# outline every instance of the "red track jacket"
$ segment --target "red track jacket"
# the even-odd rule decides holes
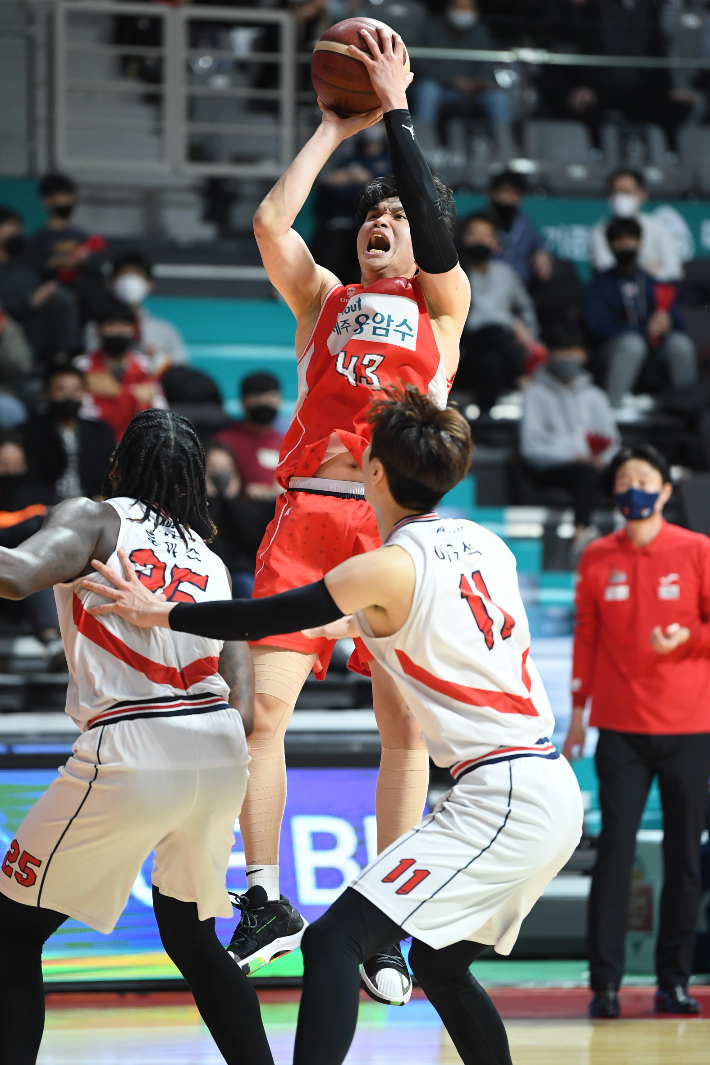
[[[591,726],[623,732],[653,734],[710,733],[710,538],[664,522],[658,536],[642,549],[632,544],[623,530],[597,540],[584,551],[580,565],[576,596],[577,620],[575,634],[572,690],[575,705],[582,705],[592,696]],[[667,626],[676,622],[691,629],[690,640],[669,655],[660,655],[651,647],[650,634],[655,625]]]

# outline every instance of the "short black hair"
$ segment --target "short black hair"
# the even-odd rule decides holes
[[[657,470],[662,477],[664,483],[671,483],[669,463],[659,450],[650,444],[642,444],[634,446],[623,447],[617,452],[610,464],[608,472],[610,482],[612,485],[621,466],[631,460],[636,459],[645,462]]]
[[[40,180],[39,187],[39,194],[42,199],[49,197],[58,193],[70,193],[75,194],[77,191],[77,186],[68,176],[58,173],[48,173]]]
[[[98,326],[110,322],[123,322],[136,324],[136,315],[132,308],[127,304],[122,301],[112,297],[107,293],[104,298],[97,300],[93,310],[92,317]]]
[[[6,206],[0,206],[0,225],[2,225],[9,221],[16,221],[22,224],[22,219],[18,212],[11,208]]]
[[[355,216],[358,227],[362,226],[367,216],[368,212],[382,202],[399,196],[394,174],[389,173],[373,179],[367,183],[357,196],[355,207]],[[432,175],[437,195],[440,212],[450,234],[454,233],[456,222],[456,209],[453,191],[436,176]]]
[[[550,325],[545,332],[545,343],[550,351],[577,348],[588,350],[588,340],[584,330],[574,324],[563,322],[557,322]]]
[[[631,177],[641,189],[646,189],[646,181],[642,171],[631,167],[622,166],[611,172],[607,178],[606,183],[606,189],[608,194],[611,190],[616,180],[621,177]]]
[[[45,388],[48,387],[52,379],[57,376],[61,376],[72,375],[78,377],[83,385],[85,382],[85,374],[79,367],[69,361],[65,363],[54,363],[50,365],[45,373],[44,378]]]
[[[115,256],[111,263],[111,276],[114,277],[122,271],[128,268],[133,268],[138,269],[145,274],[148,278],[152,278],[153,274],[153,265],[151,260],[144,252],[138,249],[130,249],[122,252]]]
[[[0,448],[6,444],[12,444],[20,447],[24,449],[26,448],[25,439],[22,433],[14,429],[1,428],[0,431]]]
[[[616,241],[624,237],[633,237],[640,240],[642,236],[642,230],[640,224],[635,218],[629,217],[613,217],[606,228],[606,234],[607,240],[610,245]]]
[[[470,463],[472,443],[469,425],[454,407],[440,409],[428,395],[420,393],[412,383],[402,387],[388,386],[373,400],[368,411],[367,420],[372,429],[370,455],[382,462],[392,498],[402,507],[417,512],[425,512],[434,508],[443,496],[466,476]]]
[[[471,223],[478,222],[484,223],[490,226],[497,232],[497,224],[491,212],[487,210],[480,210],[472,213],[462,220],[459,224],[459,231],[462,235]]]
[[[515,189],[522,194],[528,191],[528,182],[524,175],[510,169],[506,169],[494,176],[490,181],[488,187],[488,191],[492,192],[504,187],[510,187]]]
[[[250,395],[260,394],[265,392],[274,391],[281,392],[281,385],[279,379],[274,375],[268,372],[256,372],[244,377],[240,383],[240,393],[242,399]]]

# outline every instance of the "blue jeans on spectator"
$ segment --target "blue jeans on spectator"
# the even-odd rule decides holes
[[[434,125],[438,120],[440,110],[445,104],[464,105],[468,103],[481,109],[494,126],[507,126],[510,122],[510,110],[508,94],[505,90],[499,89],[486,90],[473,96],[468,96],[433,79],[424,79],[413,84],[412,90],[414,94],[414,117]]]

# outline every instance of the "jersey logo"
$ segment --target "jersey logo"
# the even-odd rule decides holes
[[[181,584],[190,584],[197,587],[202,591],[206,590],[209,579],[208,575],[202,575],[176,564],[172,568],[169,580],[165,581],[167,565],[149,548],[140,548],[131,552],[129,558],[136,570],[139,581],[153,592],[162,591],[170,602],[195,602],[194,596],[180,589]]]
[[[326,344],[331,355],[337,354],[350,339],[363,341],[376,347],[384,343],[404,348],[410,351],[416,351],[419,321],[419,310],[416,302],[407,297],[390,295],[385,293],[373,293],[363,292],[339,312],[334,326]]]
[[[471,587],[465,575],[461,574],[460,587],[461,597],[466,600],[479,630],[483,634],[486,645],[489,650],[493,649],[494,643],[493,620],[486,606],[486,602],[497,609],[503,616],[503,623],[500,630],[500,635],[504,640],[509,638],[515,626],[515,621],[505,610],[493,602],[491,598],[480,571],[473,571],[471,578],[475,587],[475,592]]]
[[[679,573],[672,573],[665,576],[659,577],[658,598],[665,600],[674,600],[680,598]]]

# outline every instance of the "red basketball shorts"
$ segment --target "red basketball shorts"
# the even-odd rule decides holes
[[[269,596],[320,580],[332,569],[349,558],[380,547],[381,541],[372,509],[364,499],[300,490],[288,490],[277,499],[275,516],[267,529],[257,554],[253,597]],[[306,638],[300,632],[264,638],[253,643],[319,655],[321,669],[314,668],[314,674],[319,680],[325,677],[335,641],[322,638],[314,640]],[[368,662],[371,656],[360,639],[348,666],[355,671],[369,675]]]

